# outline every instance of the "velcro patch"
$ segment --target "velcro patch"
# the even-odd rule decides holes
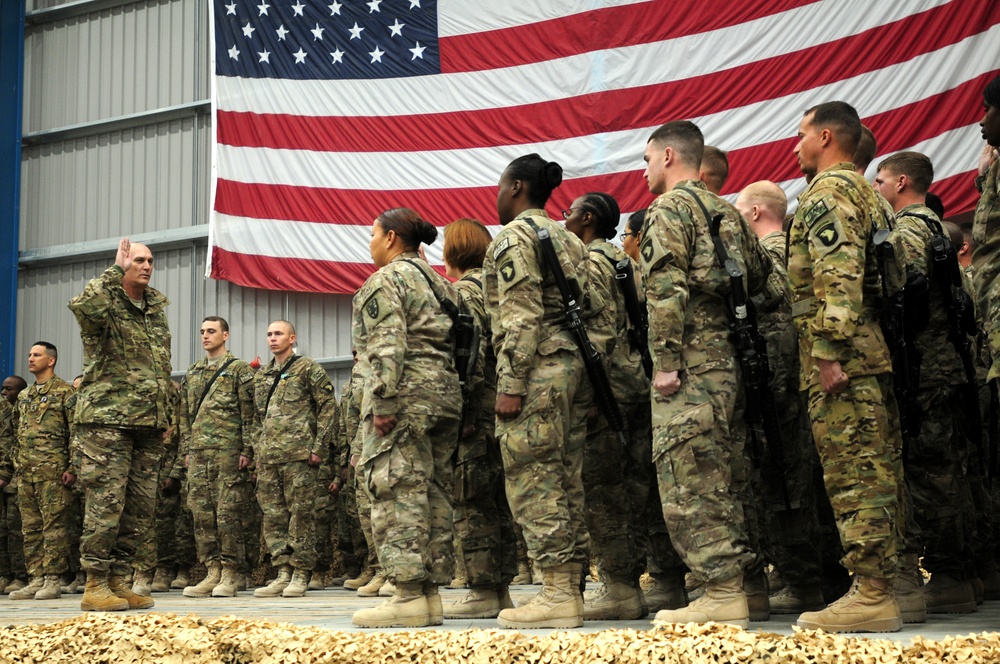
[[[807,227],[811,228],[814,223],[829,211],[829,207],[825,199],[820,199],[808,210],[804,213],[803,220]]]
[[[507,250],[509,249],[512,244],[510,236],[507,236],[498,242],[494,248],[493,253],[493,257],[494,261],[498,260],[501,255]]]
[[[366,326],[370,329],[387,316],[389,315],[390,309],[387,305],[379,287],[373,291],[363,305],[362,309]]]

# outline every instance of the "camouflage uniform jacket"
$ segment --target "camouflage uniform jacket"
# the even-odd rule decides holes
[[[69,305],[79,323],[84,350],[83,378],[80,386],[75,414],[78,424],[95,424],[113,427],[149,427],[164,430],[169,426],[171,418],[170,387],[171,361],[170,336],[165,309],[170,302],[159,292],[147,286],[144,294],[145,308],[140,310],[132,303],[122,287],[123,270],[114,264],[98,278],[91,280],[81,294],[70,300]]]
[[[925,205],[911,205],[903,208],[895,215],[898,232],[905,252],[906,265],[916,270],[928,279],[929,318],[924,329],[916,335],[915,346],[921,355],[919,374],[920,389],[944,385],[960,385],[966,381],[961,359],[952,342],[948,339],[949,329],[948,305],[942,294],[939,279],[948,279],[947,275],[936,269],[931,253],[930,241],[932,233],[926,222],[920,216],[939,221],[937,215]]]
[[[351,378],[342,385],[339,413],[340,421],[337,450],[337,463],[340,468],[346,467],[349,463],[353,441],[360,427],[360,412],[358,404],[355,400],[356,382],[363,390],[363,384],[360,377],[356,378],[352,372]]]
[[[14,407],[4,398],[0,398],[0,479],[9,484],[13,476],[13,457],[16,452],[15,446],[14,423]]]
[[[472,393],[467,415],[468,423],[474,424],[481,414],[487,409],[491,414],[495,406],[496,386],[496,357],[492,344],[489,318],[486,313],[484,296],[482,268],[469,269],[454,285],[460,297],[474,317],[482,333]]]
[[[579,351],[572,336],[565,328],[565,305],[554,278],[542,263],[537,235],[527,219],[550,231],[552,240],[570,288],[581,295],[582,318],[589,321],[605,305],[590,288],[587,263],[590,254],[581,240],[548,217],[544,210],[532,209],[522,213],[503,228],[489,245],[483,267],[485,308],[492,325],[493,346],[497,359],[497,390],[500,394],[526,395],[526,380],[534,364],[536,354],[550,355],[560,350]]]
[[[255,374],[253,432],[251,437],[253,450],[259,463],[276,464],[308,460],[312,453],[328,462],[335,442],[339,423],[336,399],[333,386],[325,370],[316,361],[302,356],[284,371],[273,358]],[[277,385],[271,394],[276,379]]]
[[[361,426],[361,404],[364,398],[365,376],[360,370],[368,366],[366,362],[362,360],[359,353],[359,359],[352,368],[349,397],[345,396],[346,404],[342,403],[341,408],[344,413],[344,421],[346,421],[349,448],[348,452],[349,458],[353,456],[360,457],[362,441],[359,433]]]
[[[55,376],[42,385],[36,383],[23,390],[18,396],[18,425],[16,433],[16,452],[13,456],[18,477],[29,482],[60,480],[63,472],[68,471],[76,475],[79,468],[70,462],[70,445],[75,432],[74,411],[77,393],[69,383]]]
[[[454,367],[455,340],[451,320],[445,313],[428,279],[433,280],[438,293],[458,304],[458,295],[450,283],[431,269],[415,252],[404,252],[370,276],[354,298],[353,335],[357,353],[364,356],[368,368],[361,410],[362,421],[370,415],[389,416],[409,412],[459,418],[462,404],[457,372]]]
[[[640,403],[649,400],[649,383],[645,375],[639,350],[632,347],[628,337],[630,323],[626,309],[624,295],[617,279],[617,263],[628,256],[624,251],[604,239],[596,239],[588,244],[590,276],[593,289],[599,291],[605,300],[604,315],[608,320],[613,332],[613,338],[607,345],[611,352],[605,355],[609,366],[609,381],[617,400],[621,403]]]
[[[182,414],[179,418],[181,455],[186,455],[192,450],[230,450],[244,456],[252,456],[251,432],[254,410],[254,373],[248,364],[228,352],[211,364],[206,357],[196,362],[188,369],[181,392]],[[209,392],[205,393],[206,386],[221,369],[218,377],[213,383]]]
[[[877,194],[862,176],[855,173],[851,163],[838,163],[818,173],[799,198],[799,205],[789,231],[788,277],[792,300],[792,311],[799,337],[802,376],[800,388],[804,390],[819,383],[818,359],[839,361],[847,376],[877,375],[891,372],[891,360],[877,317],[877,309],[881,296],[879,273],[872,244],[873,229],[882,222],[883,207]]]
[[[724,213],[719,232],[729,254],[742,268],[748,293],[752,295],[762,290],[771,271],[771,261],[739,212],[730,203],[708,191],[699,180],[684,180],[655,200],[648,210],[642,233],[641,264],[646,286],[650,349],[655,371],[684,371],[698,374],[713,369],[734,370],[736,365],[735,350],[731,337],[725,297],[730,293],[730,280],[717,256],[702,207],[682,187],[694,191],[712,216]]]
[[[784,421],[798,416],[798,409],[784,406],[799,398],[800,369],[796,333],[792,317],[785,259],[787,237],[786,233],[778,231],[764,236],[760,241],[761,245],[771,258],[773,270],[768,280],[767,289],[752,298],[757,309],[759,329],[766,342],[769,364],[772,374],[771,384],[775,403],[779,410],[779,417]]]
[[[990,367],[988,376],[990,380],[1000,377],[1000,278],[1000,204],[1000,159],[993,163],[981,184],[982,195],[975,210],[972,235],[975,248],[973,254],[974,276],[973,281],[984,334],[990,355],[988,362]]]

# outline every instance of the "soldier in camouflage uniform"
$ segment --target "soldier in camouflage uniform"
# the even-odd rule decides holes
[[[416,253],[421,244],[434,242],[438,231],[411,209],[399,208],[383,212],[373,223],[370,248],[373,261],[378,269],[355,295],[352,331],[361,375],[367,375],[361,409],[361,454],[357,465],[359,479],[372,501],[372,528],[380,562],[395,583],[395,594],[381,606],[356,612],[351,620],[355,625],[371,627],[422,626],[442,623],[443,611],[437,587],[451,582],[454,568],[451,492],[453,458],[458,438],[462,402],[454,358],[456,340],[449,318],[443,313],[442,300],[459,301],[454,288],[430,268]]]
[[[70,466],[70,442],[72,438],[75,393],[72,386],[53,374],[58,352],[50,342],[39,341],[32,345],[28,358],[28,366],[36,381],[34,385],[20,392],[18,399],[18,426],[15,437],[16,443],[10,459],[13,463],[0,468],[0,476],[9,478],[15,470],[18,478],[26,563],[31,582],[26,587],[10,593],[11,599],[56,599],[61,596],[60,575],[69,570],[69,543],[66,517],[71,495],[69,487],[76,481],[76,469]]]
[[[28,582],[23,550],[22,526],[17,497],[17,480],[13,474],[13,459],[18,413],[15,405],[19,393],[28,386],[21,376],[9,376],[3,382],[0,398],[0,430],[6,433],[0,435],[0,463],[8,468],[7,472],[0,471],[0,582],[3,586],[1,591],[6,594],[23,589]]]
[[[227,320],[217,316],[208,316],[202,322],[199,332],[206,355],[188,369],[182,388],[179,424],[181,457],[185,460],[188,478],[188,505],[192,516],[199,562],[206,566],[207,575],[200,582],[184,589],[183,594],[189,597],[232,597],[236,595],[238,583],[237,568],[244,558],[244,535],[241,530],[240,513],[246,508],[239,486],[247,481],[248,470],[239,468],[239,456],[251,457],[251,432],[254,410],[254,373],[247,364],[228,351],[229,327]]]
[[[337,404],[332,384],[325,370],[314,360],[296,354],[294,348],[296,337],[294,327],[288,321],[278,320],[270,324],[267,331],[268,344],[274,357],[255,374],[253,434],[252,457],[242,453],[239,464],[241,470],[248,467],[252,458],[256,460],[258,477],[257,496],[264,514],[263,532],[273,565],[279,568],[278,576],[268,585],[254,590],[255,597],[302,597],[306,593],[310,574],[316,563],[315,506],[320,494],[319,469],[325,458],[329,458],[338,427]]]
[[[367,560],[368,552],[366,541],[359,522],[356,492],[357,487],[354,469],[350,462],[352,444],[360,425],[360,404],[354,404],[354,391],[364,388],[360,377],[355,378],[352,371],[352,376],[342,385],[341,396],[339,438],[337,450],[336,466],[339,470],[327,490],[337,496],[338,510],[338,547],[344,558],[344,572],[342,576],[334,579],[333,586],[341,586],[348,580],[360,576],[362,563]],[[356,362],[356,350],[353,354]]]
[[[731,258],[743,269],[746,290],[752,295],[761,290],[771,269],[770,261],[736,208],[710,192],[697,177],[704,144],[702,133],[692,122],[682,121],[667,123],[652,134],[646,146],[646,178],[650,191],[659,196],[647,212],[640,251],[649,319],[649,344],[654,367],[652,386],[653,452],[665,520],[674,546],[695,577],[706,582],[705,594],[685,608],[659,611],[655,620],[681,623],[715,621],[747,626],[750,614],[743,588],[743,571],[755,558],[750,549],[741,496],[748,490],[749,470],[745,452],[747,433],[742,411],[744,399],[735,348],[730,337],[725,297],[730,293],[731,282],[717,257],[706,216],[721,219],[719,232]]]
[[[543,589],[528,605],[501,610],[497,622],[511,628],[581,627],[583,608],[580,582],[583,566],[589,564],[589,536],[586,525],[582,470],[587,411],[593,398],[579,349],[565,325],[565,304],[550,269],[543,263],[536,228],[548,230],[565,277],[579,299],[584,318],[590,318],[605,305],[590,288],[585,244],[547,216],[543,208],[554,189],[562,182],[562,168],[534,153],[514,160],[500,177],[497,210],[504,228],[490,244],[483,267],[486,313],[490,321],[497,366],[496,433],[502,454],[507,495],[513,517],[521,527],[533,565],[543,573]]]
[[[84,352],[84,376],[77,397],[76,415],[77,435],[82,455],[79,477],[87,491],[83,536],[81,542],[81,565],[88,574],[86,589],[81,603],[83,610],[118,610],[153,607],[151,598],[137,596],[124,584],[142,533],[149,527],[154,515],[157,469],[162,449],[162,437],[171,420],[170,385],[170,335],[165,310],[169,303],[164,295],[148,286],[154,259],[148,248],[124,238],[120,241],[115,263],[68,303],[80,326]]]
[[[820,475],[818,458],[813,443],[805,402],[799,389],[800,375],[797,337],[792,318],[787,278],[786,257],[787,235],[782,229],[787,207],[787,197],[780,187],[769,181],[754,182],[742,190],[735,204],[771,258],[773,269],[766,289],[753,298],[758,317],[759,329],[766,342],[775,410],[779,417],[782,449],[779,454],[762,454],[762,506],[772,562],[787,585],[769,599],[769,610],[773,613],[795,613],[822,608],[820,534],[813,480]],[[831,544],[839,549],[839,539]]]
[[[974,574],[971,544],[973,529],[970,487],[964,470],[968,462],[970,442],[962,429],[964,366],[950,336],[949,303],[942,294],[941,281],[950,279],[949,266],[939,266],[934,260],[930,245],[932,236],[943,231],[937,216],[924,202],[933,177],[933,166],[925,155],[914,152],[900,152],[879,163],[874,185],[892,207],[907,266],[927,279],[926,308],[919,317],[926,325],[915,334],[915,348],[919,355],[917,404],[922,414],[917,432],[908,445],[905,475],[923,545],[923,568],[932,573],[932,581],[922,590],[927,612],[936,613],[974,612],[976,604],[969,575]]]
[[[607,318],[607,332],[592,335],[591,339],[607,360],[610,384],[623,413],[626,429],[627,447],[623,449],[603,415],[589,417],[582,472],[588,528],[601,585],[584,596],[584,620],[632,620],[648,615],[638,583],[645,566],[645,549],[640,547],[639,530],[645,528],[644,514],[653,477],[650,419],[649,383],[644,373],[638,347],[634,347],[629,338],[630,322],[626,311],[623,291],[616,277],[620,260],[629,260],[624,251],[608,242],[616,235],[621,210],[614,198],[604,193],[589,193],[579,197],[563,212],[566,229],[581,239],[589,249],[590,283],[606,302],[602,315]]]
[[[890,355],[877,320],[877,305],[881,294],[879,272],[871,242],[873,229],[884,224],[882,204],[871,186],[855,172],[851,160],[862,130],[856,111],[844,102],[831,102],[809,109],[801,122],[796,154],[809,185],[799,200],[799,206],[789,232],[788,280],[792,296],[792,311],[798,332],[802,372],[801,389],[806,390],[814,438],[823,468],[826,489],[838,522],[845,553],[843,564],[855,575],[852,590],[822,611],[802,613],[798,625],[834,631],[897,631],[903,625],[890,580],[895,576],[897,548],[902,541],[903,513],[902,443],[892,385]]]
[[[364,560],[364,568],[358,577],[345,580],[343,587],[349,590],[356,590],[364,596],[375,596],[387,580],[378,559],[378,549],[373,538],[371,519],[371,503],[369,495],[357,474],[357,465],[362,452],[362,437],[360,436],[361,410],[367,373],[360,373],[364,365],[360,362],[355,348],[355,363],[352,369],[351,388],[351,395],[347,408],[347,417],[348,427],[355,432],[349,439],[350,451],[349,451],[353,492],[353,506],[358,519],[359,528],[365,541],[367,555]]]
[[[503,608],[513,607],[507,590],[517,571],[516,543],[513,521],[504,488],[503,462],[495,434],[496,358],[491,344],[490,325],[484,307],[482,264],[492,236],[482,223],[468,219],[459,219],[445,227],[444,260],[448,276],[456,280],[455,287],[463,301],[476,318],[482,332],[477,372],[472,398],[465,408],[465,419],[457,452],[454,491],[456,535],[461,544],[469,591],[465,597],[443,607],[447,618],[495,618]]]

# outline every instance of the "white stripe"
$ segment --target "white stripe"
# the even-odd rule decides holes
[[[652,4],[663,0],[577,0],[560,0],[556,2],[527,2],[520,0],[439,0],[437,4],[440,37],[445,37],[522,26],[598,9],[644,3]]]
[[[606,50],[543,62],[489,71],[377,80],[303,81],[217,77],[219,109],[232,111],[311,116],[383,116],[424,114],[500,108],[537,103],[605,91],[683,80],[797,51],[859,33],[947,3],[950,0],[913,0],[903,3],[862,0],[822,0],[817,3],[739,25],[662,42]],[[591,76],[598,69],[604,72],[603,79]]]
[[[565,178],[633,171],[642,166],[642,151],[651,129],[644,128],[526,145],[410,153],[331,153],[218,146],[219,177],[240,182],[339,189],[380,190],[420,190],[495,186],[500,173],[511,158],[534,151],[565,166]],[[796,133],[803,111],[818,102],[833,99],[855,100],[863,117],[891,110],[951,89],[988,71],[1000,58],[1000,25],[960,43],[878,71],[780,98],[693,119],[700,126],[708,142],[730,151],[786,138]]]

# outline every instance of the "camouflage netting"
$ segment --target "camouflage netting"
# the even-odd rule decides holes
[[[489,629],[454,632],[441,630],[346,633],[317,628],[226,617],[210,620],[156,613],[136,615],[85,615],[59,623],[8,627],[0,630],[0,661],[29,663],[84,662],[230,663],[357,662],[587,662],[665,662],[817,662],[842,663],[943,662],[1000,662],[1000,633],[987,633],[930,641],[916,636],[909,645],[881,639],[849,638],[796,629],[792,636],[746,631],[723,625],[690,626],[668,625],[650,631],[610,630],[594,633],[566,631],[535,635]]]

